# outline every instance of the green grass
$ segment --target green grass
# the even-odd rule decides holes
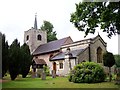
[[[58,77],[54,78],[50,77],[47,77],[46,80],[41,80],[41,78],[32,78],[28,77],[26,78],[18,78],[14,81],[12,81],[8,78],[5,78],[5,80],[10,80],[6,82],[3,82],[2,84],[2,88],[120,88],[120,84],[119,86],[114,84],[114,82],[108,82],[96,83],[92,84],[82,83],[75,83],[69,82],[67,78],[65,77]]]

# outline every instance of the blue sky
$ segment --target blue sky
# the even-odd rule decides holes
[[[55,32],[56,30],[58,39],[63,38],[69,36],[74,40],[72,41],[76,41],[84,39],[84,32],[82,32],[78,31],[70,21],[70,14],[75,11],[75,3],[77,3],[81,1],[79,0],[1,0],[0,3],[0,12],[1,10],[0,19],[0,32],[5,33],[6,37],[10,45],[15,38],[16,38],[21,42],[19,43],[23,44],[24,35],[24,31],[25,31],[33,27],[34,23],[35,14],[37,11],[38,29],[43,24],[43,20],[45,20],[49,21],[53,24],[54,28],[54,30]],[[107,50],[116,54],[118,53],[118,36],[113,36],[112,39],[110,39],[106,36],[107,34],[101,32],[98,27],[96,34],[95,32],[94,36],[93,34],[89,34],[86,38],[90,38],[94,37],[99,33],[103,39],[107,42]]]

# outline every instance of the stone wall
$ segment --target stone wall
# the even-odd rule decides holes
[[[75,50],[83,49],[89,46],[88,45],[87,43],[83,44],[77,43],[78,44],[71,43],[73,44],[66,45],[62,47],[62,51],[65,52],[68,47],[69,47],[71,51],[74,50]]]
[[[78,55],[78,63],[81,63],[83,61],[89,61],[89,51],[87,47],[83,52]]]
[[[104,52],[105,54],[106,50],[106,46],[101,42],[99,37],[97,38],[92,42],[91,42],[90,46],[91,60],[92,61],[96,62],[97,64],[97,50],[99,46],[102,50],[102,56]]]

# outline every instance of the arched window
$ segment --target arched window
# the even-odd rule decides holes
[[[97,50],[97,63],[102,63],[102,51],[101,47],[98,47]]]
[[[29,35],[27,35],[26,40],[29,40]]]
[[[42,40],[42,38],[40,34],[37,36],[37,40]]]

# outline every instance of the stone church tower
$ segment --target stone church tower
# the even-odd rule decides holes
[[[37,28],[37,15],[35,15],[34,27],[33,27],[30,29],[26,31],[24,31],[24,43],[25,43],[29,46],[31,54],[33,53],[36,48],[40,45],[47,43],[47,35],[46,31],[41,30]]]

